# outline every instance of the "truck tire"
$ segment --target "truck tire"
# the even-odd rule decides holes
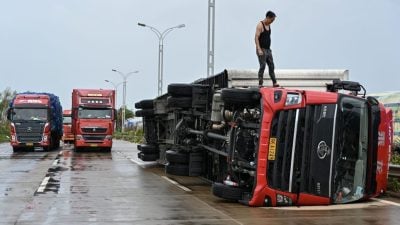
[[[167,174],[181,176],[188,176],[189,174],[189,166],[185,164],[178,164],[170,163],[165,166],[165,171]]]
[[[145,154],[155,154],[159,152],[157,146],[153,145],[145,144],[141,144],[143,145],[138,145],[138,150],[139,150]]]
[[[254,106],[258,104],[261,97],[261,96],[258,89],[223,89],[221,95],[221,97],[225,104],[232,105],[233,105]]]
[[[153,99],[145,99],[147,100],[142,100],[136,103],[135,104],[135,108],[140,109],[152,109],[154,108],[153,103]]]
[[[22,150],[22,148],[18,147],[11,147],[13,148],[13,152],[21,152]]]
[[[166,151],[166,160],[170,163],[180,163],[185,164],[189,163],[189,154],[179,152],[171,150],[167,150],[169,151]]]
[[[243,199],[242,198],[243,190],[239,188],[230,186],[220,183],[213,183],[212,188],[212,193],[216,196],[224,199],[231,200],[235,200],[235,201]]]
[[[168,85],[168,94],[174,97],[182,97],[180,96],[191,97],[192,95],[192,85],[190,84],[174,83]]]
[[[192,98],[190,97],[171,97],[171,96],[167,98],[167,105],[168,107],[179,108],[191,108],[192,106]]]
[[[138,158],[139,158],[143,161],[157,161],[155,160],[159,159],[159,154],[146,154],[142,152],[139,152],[138,154]]]
[[[135,112],[135,116],[140,117],[145,117],[154,116],[154,110],[152,109],[140,109],[142,110],[138,110]]]

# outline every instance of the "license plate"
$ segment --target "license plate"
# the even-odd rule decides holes
[[[275,138],[270,138],[269,146],[268,159],[269,160],[275,160],[276,150],[276,145],[277,139]]]
[[[99,145],[97,144],[90,144],[90,147],[97,147]]]
[[[26,143],[26,146],[33,146],[33,143]]]

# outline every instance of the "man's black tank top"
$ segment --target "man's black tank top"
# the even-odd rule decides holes
[[[266,29],[263,22],[261,21],[262,24],[264,29],[261,33],[259,37],[259,39],[260,47],[266,49],[270,49],[271,41],[271,27],[269,27],[269,30],[266,30]]]

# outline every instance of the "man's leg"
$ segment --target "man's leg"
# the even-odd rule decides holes
[[[274,70],[274,64],[273,59],[272,52],[269,48],[267,51],[266,49],[266,63],[268,64],[269,74],[270,77],[273,83],[273,85],[277,85],[277,83]]]
[[[258,57],[260,67],[259,68],[258,77],[259,81],[259,85],[262,86],[263,84],[263,75],[265,70],[266,64],[266,53],[264,49],[263,50],[263,54],[261,55],[258,54],[258,52],[256,53]]]

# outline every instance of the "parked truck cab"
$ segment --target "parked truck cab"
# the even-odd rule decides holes
[[[83,148],[90,149],[103,149],[107,151],[111,151],[112,145],[112,136],[114,131],[115,115],[116,117],[115,108],[115,90],[91,89],[74,89],[72,93],[72,129],[74,136],[74,141],[75,149],[79,150]]]
[[[10,103],[7,116],[11,123],[10,127],[11,137],[10,143],[15,153],[22,150],[34,150],[35,147],[41,147],[45,150],[50,150],[59,147],[60,141],[62,134],[62,109],[58,97],[52,94],[44,93],[25,92],[16,95],[14,99]]]
[[[62,139],[65,145],[66,144],[73,143],[74,141],[74,135],[72,132],[72,125],[71,110],[63,110],[63,135]]]

